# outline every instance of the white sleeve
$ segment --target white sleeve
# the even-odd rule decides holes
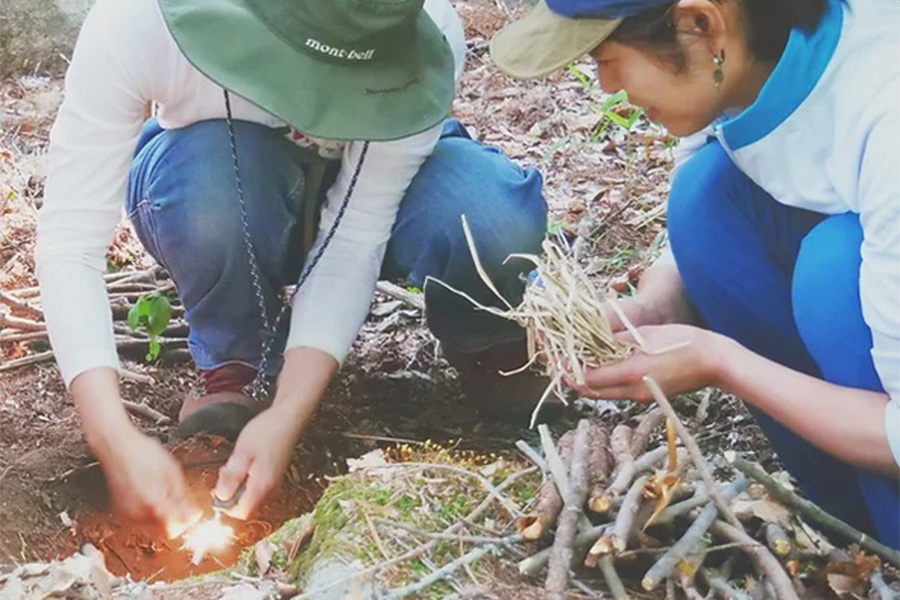
[[[294,301],[287,348],[308,347],[320,349],[342,363],[366,316],[399,206],[406,189],[421,165],[431,153],[441,133],[440,125],[425,132],[398,141],[370,143],[355,189],[350,199],[346,213],[329,245]],[[335,183],[327,192],[327,203],[323,210],[318,239],[309,256],[314,256],[335,219],[349,186],[363,147],[364,142],[355,142],[345,147],[342,162],[350,168],[342,168]]]
[[[419,168],[430,155],[440,136],[442,128],[441,123],[428,131],[396,141],[371,143],[345,216],[320,261],[294,300],[287,348],[310,347],[322,350],[341,362],[346,356],[367,314],[386,249],[402,198]],[[317,241],[309,255],[314,256],[335,218],[349,186],[363,146],[363,142],[354,142],[345,148],[337,181],[328,191]],[[426,10],[447,38],[454,55],[457,79],[464,65],[465,45],[461,23],[448,0],[427,0]]]
[[[867,137],[862,157],[859,182],[860,220],[864,233],[860,279],[860,292],[864,319],[872,331],[873,343],[872,354],[875,367],[884,388],[891,398],[885,413],[885,428],[895,460],[900,464],[900,169],[900,143],[896,140],[900,128],[900,105],[895,100],[891,109],[874,123]]]
[[[38,215],[36,258],[37,272],[50,338],[66,386],[79,374],[95,367],[118,367],[109,303],[102,278],[107,248],[111,243],[125,197],[128,171],[141,129],[150,80],[143,73],[152,62],[141,55],[136,41],[142,24],[134,22],[136,5],[153,6],[145,0],[99,0],[93,7],[81,31],[65,83],[65,98],[50,135],[49,166],[44,205]]]

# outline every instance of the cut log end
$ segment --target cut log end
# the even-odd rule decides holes
[[[519,534],[527,541],[535,541],[542,538],[546,534],[546,529],[542,521],[538,515],[526,515],[516,520],[516,528]]]
[[[591,511],[598,514],[603,514],[609,512],[612,507],[612,499],[606,493],[601,495],[595,496],[590,499],[588,506]]]

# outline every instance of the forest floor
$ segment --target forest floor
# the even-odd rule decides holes
[[[330,478],[346,471],[346,461],[378,447],[432,442],[485,454],[511,454],[516,438],[536,439],[527,428],[527,415],[535,399],[522,398],[528,409],[504,419],[488,418],[461,402],[458,380],[426,327],[421,310],[380,292],[352,353],[296,451],[295,459],[279,492],[238,532],[240,541],[233,554],[192,568],[181,549],[171,546],[155,531],[122,521],[110,512],[102,475],[82,437],[77,416],[52,360],[0,372],[0,572],[19,564],[69,555],[88,541],[103,551],[110,571],[140,579],[169,581],[232,564],[241,548],[254,544],[288,519],[310,511]],[[502,5],[472,0],[456,3],[467,30],[470,55],[453,113],[480,142],[497,147],[521,164],[541,170],[551,214],[550,234],[584,241],[583,264],[599,286],[627,295],[664,240],[666,200],[674,140],[621,99],[601,94],[588,62],[536,83],[515,81],[500,74],[487,57],[488,39],[509,19]],[[42,201],[49,130],[63,95],[61,77],[25,76],[0,81],[0,290],[17,294],[36,285],[34,267],[35,217]],[[695,432],[704,450],[713,455],[734,448],[770,467],[776,460],[740,401],[712,389],[709,415]],[[148,364],[137,354],[125,360],[125,367],[142,377],[123,383],[123,397],[175,419],[181,399],[197,376],[193,365],[183,361]],[[204,494],[229,448],[206,438],[174,448],[198,493]],[[126,220],[122,222],[108,256],[110,273],[136,271],[154,267]],[[585,412],[601,415],[612,424],[632,418],[641,407],[605,402],[585,403],[562,415],[552,428],[564,432]],[[0,366],[49,351],[46,338],[0,344]],[[147,433],[169,442],[171,426],[136,420]]]

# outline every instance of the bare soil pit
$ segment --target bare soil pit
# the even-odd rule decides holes
[[[4,518],[3,537],[19,536],[23,546],[32,544],[32,552],[44,559],[61,558],[75,552],[85,543],[93,544],[104,554],[107,567],[114,575],[128,575],[135,580],[169,582],[226,568],[235,564],[243,550],[271,533],[286,521],[311,510],[324,487],[319,480],[311,477],[300,480],[296,468],[291,470],[279,489],[269,496],[250,521],[238,521],[224,516],[224,521],[234,529],[233,543],[225,550],[207,556],[197,565],[193,565],[191,552],[183,548],[182,539],[169,540],[164,530],[157,525],[126,520],[112,511],[101,470],[90,463],[74,471],[63,480],[50,486],[56,488],[52,495],[80,499],[79,506],[61,517],[57,531],[34,529],[35,519],[25,515],[23,508],[19,508],[21,519]],[[218,470],[225,462],[231,450],[231,444],[220,438],[201,436],[172,447],[172,453],[183,466],[192,497],[204,510],[205,516],[212,516],[211,490],[215,484]],[[16,482],[7,481],[4,491],[17,496]],[[29,480],[17,482],[30,489],[34,482]],[[23,524],[22,530],[16,530],[15,521]],[[4,497],[4,510],[11,504]],[[25,542],[25,535],[32,539],[30,543]]]
[[[323,488],[316,480],[310,479],[299,483],[289,476],[283,482],[280,488],[270,495],[251,520],[240,521],[224,517],[224,521],[234,529],[233,543],[223,551],[208,555],[197,565],[193,565],[191,552],[183,548],[181,537],[170,541],[160,527],[124,521],[108,510],[105,494],[98,498],[96,510],[88,510],[76,518],[73,527],[77,544],[91,543],[103,552],[108,569],[115,575],[131,575],[133,579],[172,581],[206,573],[231,566],[237,562],[242,551],[270,534],[286,521],[311,510]],[[198,437],[173,448],[173,454],[183,466],[192,497],[203,508],[205,517],[213,515],[210,491],[215,485],[218,469],[226,461],[232,445],[220,438]]]

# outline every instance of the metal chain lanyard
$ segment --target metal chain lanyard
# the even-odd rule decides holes
[[[279,325],[298,292],[306,281],[320,260],[335,234],[345,214],[362,168],[369,146],[369,142],[364,142],[359,158],[345,195],[332,225],[310,261],[302,271],[295,287],[289,297],[284,301],[274,319],[270,320],[261,281],[261,270],[254,250],[250,232],[246,201],[240,171],[230,94],[223,89],[226,109],[226,120],[231,148],[233,168],[239,203],[244,242],[251,273],[251,280],[262,320],[261,336],[261,356],[255,379],[250,386],[251,396],[257,400],[263,400],[269,395],[270,383],[266,377],[272,345],[276,338]]]

